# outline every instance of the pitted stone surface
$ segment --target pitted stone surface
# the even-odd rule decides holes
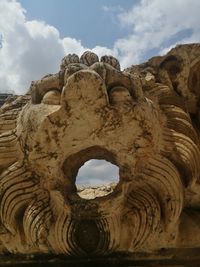
[[[110,56],[105,56],[100,59],[93,53],[86,51],[81,58],[74,54],[67,56],[63,59],[58,73],[45,76],[41,80],[33,82],[28,93],[24,96],[19,96],[4,104],[0,111],[0,237],[2,253],[7,250],[12,253],[51,253],[77,256],[84,255],[103,255],[115,252],[142,252],[157,251],[162,248],[188,247],[193,248],[200,246],[200,214],[196,211],[200,206],[199,176],[200,172],[199,129],[199,94],[198,90],[200,83],[200,44],[192,44],[175,47],[166,56],[153,58],[143,64],[121,71],[118,60]],[[80,193],[75,184],[76,176],[80,167],[89,159],[104,159],[118,166],[120,174],[120,182],[105,196],[104,192],[108,189],[85,189]],[[94,197],[86,197],[92,193]]]

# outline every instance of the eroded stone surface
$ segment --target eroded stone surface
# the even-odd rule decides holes
[[[13,98],[9,103],[5,103],[0,111],[0,223],[0,236],[2,252],[6,250],[13,253],[52,253],[78,256],[87,254],[94,255],[102,255],[114,252],[141,252],[157,251],[162,248],[187,247],[200,247],[200,220],[198,210],[200,202],[199,176],[200,172],[199,129],[199,111],[198,107],[200,95],[198,91],[200,84],[200,44],[178,46],[171,50],[166,56],[153,58],[143,64],[120,71],[119,61],[111,56],[100,59],[92,53],[86,51],[80,59],[77,55],[68,55],[62,60],[60,70],[57,74],[47,75],[40,80],[33,82],[27,95]],[[120,180],[111,194],[92,199],[84,199],[79,196],[75,184],[76,175],[80,167],[87,161],[94,158],[107,160],[119,167]]]
[[[110,183],[112,184],[108,184],[100,186],[81,186],[77,187],[77,192],[80,197],[86,199],[93,199],[98,197],[102,197],[108,195],[112,193],[117,185],[116,183]]]

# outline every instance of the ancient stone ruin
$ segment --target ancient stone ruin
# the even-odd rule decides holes
[[[199,104],[200,100],[200,44],[179,45],[164,56],[154,57],[147,62],[121,71],[118,60],[110,56],[105,56],[100,59],[93,52],[85,52],[80,58],[76,55],[68,55],[62,60],[59,72],[32,83],[27,95],[11,97],[0,109],[0,229],[1,253],[47,253],[71,255],[77,257],[84,255],[107,255],[114,252],[124,252],[135,253],[139,252],[152,253],[164,248],[200,248],[200,148],[199,144],[200,124]],[[92,199],[84,199],[78,195],[75,183],[77,173],[82,164],[91,159],[104,159],[118,166],[120,171],[120,181],[110,194]]]

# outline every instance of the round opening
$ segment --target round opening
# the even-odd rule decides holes
[[[118,184],[119,180],[119,168],[116,161],[114,154],[106,149],[98,146],[94,146],[78,151],[78,152],[67,157],[63,164],[62,168],[64,176],[66,179],[66,184],[63,190],[67,192],[72,194],[76,193],[83,198],[88,199],[93,199],[97,197],[105,196],[113,192],[114,188]]]
[[[93,199],[97,197],[105,196],[113,192],[114,189],[119,181],[119,167],[105,160],[102,160],[92,159],[88,161],[87,161],[80,167],[76,178],[76,182],[77,192],[80,197],[87,199]]]

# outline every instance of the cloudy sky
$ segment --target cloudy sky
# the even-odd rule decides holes
[[[89,49],[95,52],[100,56],[104,54],[111,54],[117,57],[120,61],[122,68],[142,62],[155,55],[165,53],[172,47],[180,43],[200,42],[200,21],[199,17],[200,5],[200,0],[70,0],[0,0],[0,92],[4,92],[12,90],[18,94],[25,93],[29,87],[31,81],[39,78],[48,73],[53,73],[58,70],[60,61],[65,54],[74,53],[81,55],[84,51]],[[109,166],[107,174],[111,177],[113,176],[112,170]],[[88,167],[92,168],[89,163]]]

